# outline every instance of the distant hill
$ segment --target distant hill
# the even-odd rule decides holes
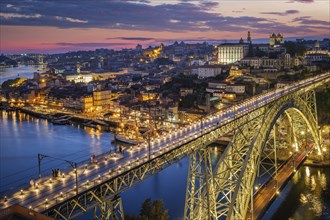
[[[3,66],[1,67],[6,66],[12,66],[10,65],[14,66],[17,66],[17,62],[16,61],[9,58],[3,55],[0,55],[0,67]]]

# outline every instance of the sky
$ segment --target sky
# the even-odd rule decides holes
[[[158,45],[162,42],[166,44],[178,40],[195,42],[226,40],[238,40],[242,37],[246,39],[247,31],[251,32],[252,38],[266,38],[274,32],[281,33],[286,37],[313,37],[317,38],[330,37],[330,0],[203,0],[0,0],[0,53],[54,53],[79,50],[93,50],[97,48],[107,48],[111,49],[134,48],[138,43],[146,47],[150,45]]]

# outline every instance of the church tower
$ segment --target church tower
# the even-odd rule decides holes
[[[252,41],[250,31],[248,31],[247,41],[248,43],[252,43]]]

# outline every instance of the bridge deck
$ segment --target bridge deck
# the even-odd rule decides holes
[[[164,135],[157,137],[150,142],[151,152],[151,158],[149,158],[148,142],[133,147],[130,151],[125,151],[124,155],[113,157],[108,156],[107,162],[102,158],[98,158],[99,164],[85,164],[77,168],[78,172],[79,190],[80,194],[84,193],[97,186],[103,183],[127,174],[129,172],[146,163],[152,163],[156,157],[161,157],[170,153],[176,149],[180,149],[188,143],[201,137],[209,132],[219,128],[225,126],[229,123],[234,122],[237,118],[249,115],[258,109],[278,99],[291,93],[297,92],[304,93],[306,90],[315,88],[315,84],[330,80],[330,73],[326,73],[321,75],[292,84],[248,99],[243,102],[210,115],[200,120]],[[41,179],[37,190],[27,186],[21,194],[20,189],[13,193],[8,192],[7,197],[1,199],[0,210],[14,204],[19,204],[26,207],[30,207],[39,212],[50,209],[51,207],[75,197],[76,193],[75,188],[75,180],[74,171],[66,172],[65,178],[60,177],[50,182],[48,177]],[[151,169],[158,169],[158,167],[153,168]]]
[[[280,193],[279,189],[282,189],[290,178],[294,174],[296,170],[303,162],[306,158],[306,150],[300,154],[296,154],[291,157],[278,171],[277,175],[278,183],[273,179],[259,189],[254,196],[253,200],[253,216],[251,212],[248,212],[247,217],[248,220],[255,220],[259,219],[263,216],[267,209]]]

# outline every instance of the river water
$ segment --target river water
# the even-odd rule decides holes
[[[0,114],[0,162],[1,191],[8,189],[8,182],[15,181],[18,185],[28,181],[30,176],[37,176],[37,154],[40,153],[64,159],[76,161],[82,160],[90,157],[90,155],[108,151],[112,146],[110,144],[112,137],[109,133],[102,133],[98,132],[93,129],[85,129],[73,126],[66,126],[54,125],[46,120],[34,118],[22,113],[8,112],[1,111]],[[301,167],[293,178],[283,190],[278,198],[270,208],[263,219],[272,220],[290,219],[304,220],[329,219],[329,209],[330,205],[328,200],[330,188],[329,184],[330,178],[329,168],[323,168]],[[122,195],[124,211],[129,214],[138,214],[142,203],[146,198],[161,199],[164,201],[166,207],[169,211],[170,219],[182,219],[184,206],[189,158],[185,158],[175,164],[126,191]],[[51,169],[61,167],[66,165],[61,162],[54,160],[45,158],[42,162],[42,174],[49,174]],[[220,153],[215,150],[211,158],[215,164]],[[85,215],[78,219],[90,219],[92,216]],[[301,200],[302,195],[308,199],[304,204]]]
[[[18,67],[6,68],[0,69],[0,85],[5,81],[9,79],[22,78],[33,78],[33,73],[36,72],[41,72],[37,70],[43,66],[29,65],[19,65]]]

